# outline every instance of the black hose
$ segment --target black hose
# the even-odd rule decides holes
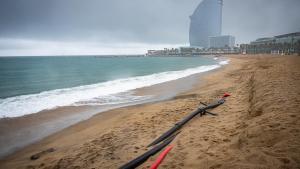
[[[171,135],[178,130],[185,124],[194,117],[198,114],[201,113],[206,113],[206,110],[211,109],[217,107],[225,102],[225,100],[226,99],[222,98],[220,100],[214,103],[208,105],[204,107],[198,108],[198,109],[194,111],[182,120],[180,122],[176,123],[174,127],[173,127],[163,134],[158,138],[148,145],[148,147],[155,145],[169,137]],[[212,113],[212,114],[216,115],[213,113]]]
[[[150,157],[158,152],[165,147],[174,140],[175,136],[176,137],[178,133],[177,133],[173,135],[166,140],[162,143],[156,146],[150,150],[146,152],[140,156],[131,161],[126,164],[125,164],[118,169],[133,169],[137,167],[143,163]]]

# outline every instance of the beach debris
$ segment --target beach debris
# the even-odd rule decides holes
[[[216,116],[217,114],[209,112],[208,110],[214,108],[215,108],[225,103],[225,98],[231,95],[227,93],[224,93],[224,94],[217,102],[209,104],[206,104],[202,102],[199,103],[203,105],[206,107],[199,107],[194,111],[182,120],[176,123],[173,127],[163,134],[158,138],[148,145],[148,147],[155,145],[166,139],[181,128],[181,127],[189,121],[194,117],[199,114],[201,116],[206,114],[210,114],[211,115]]]
[[[150,157],[154,155],[165,147],[172,142],[179,133],[180,132],[178,132],[174,134],[167,139],[165,141],[151,149],[140,156],[125,164],[118,169],[132,169],[137,167],[142,164]]]
[[[55,151],[55,149],[54,148],[50,148],[48,149],[35,154],[30,157],[31,160],[36,160],[40,158],[40,157],[44,155]]]

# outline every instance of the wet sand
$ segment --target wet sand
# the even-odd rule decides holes
[[[196,117],[182,128],[180,133],[172,143],[174,147],[163,162],[161,168],[268,168],[299,168],[300,164],[300,86],[300,57],[294,56],[283,56],[251,55],[249,56],[232,56],[230,65],[205,76],[203,81],[195,86],[192,90],[181,94],[170,100],[116,109],[95,115],[91,119],[81,122],[25,148],[10,156],[0,161],[0,168],[116,168],[143,153],[147,150],[146,146],[161,134],[197,107],[200,101],[208,103],[216,99],[226,91],[233,95],[228,98],[226,103],[212,111],[220,116],[210,116]],[[139,168],[148,168],[157,156],[153,156]],[[41,151],[45,151],[38,160],[30,160],[30,156]],[[46,151],[51,147],[55,151]]]

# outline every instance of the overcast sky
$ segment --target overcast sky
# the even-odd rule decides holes
[[[147,48],[158,48],[188,45],[189,17],[197,6],[203,0],[0,0],[0,55],[18,55],[85,54],[121,54],[144,53]],[[300,31],[300,0],[224,0],[223,13],[223,34],[229,34],[235,36],[238,43],[246,43],[260,37],[270,36],[293,32]]]

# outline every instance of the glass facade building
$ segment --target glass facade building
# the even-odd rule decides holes
[[[189,36],[190,46],[203,47],[209,47],[209,37],[215,36],[219,36],[221,35],[222,25],[222,10],[223,0],[203,0],[198,6],[194,12],[190,17],[191,20],[190,25]]]
[[[230,35],[225,35],[221,36],[217,36],[209,37],[209,47],[212,48],[222,48],[226,47],[233,48],[235,45],[235,37],[234,37]]]

